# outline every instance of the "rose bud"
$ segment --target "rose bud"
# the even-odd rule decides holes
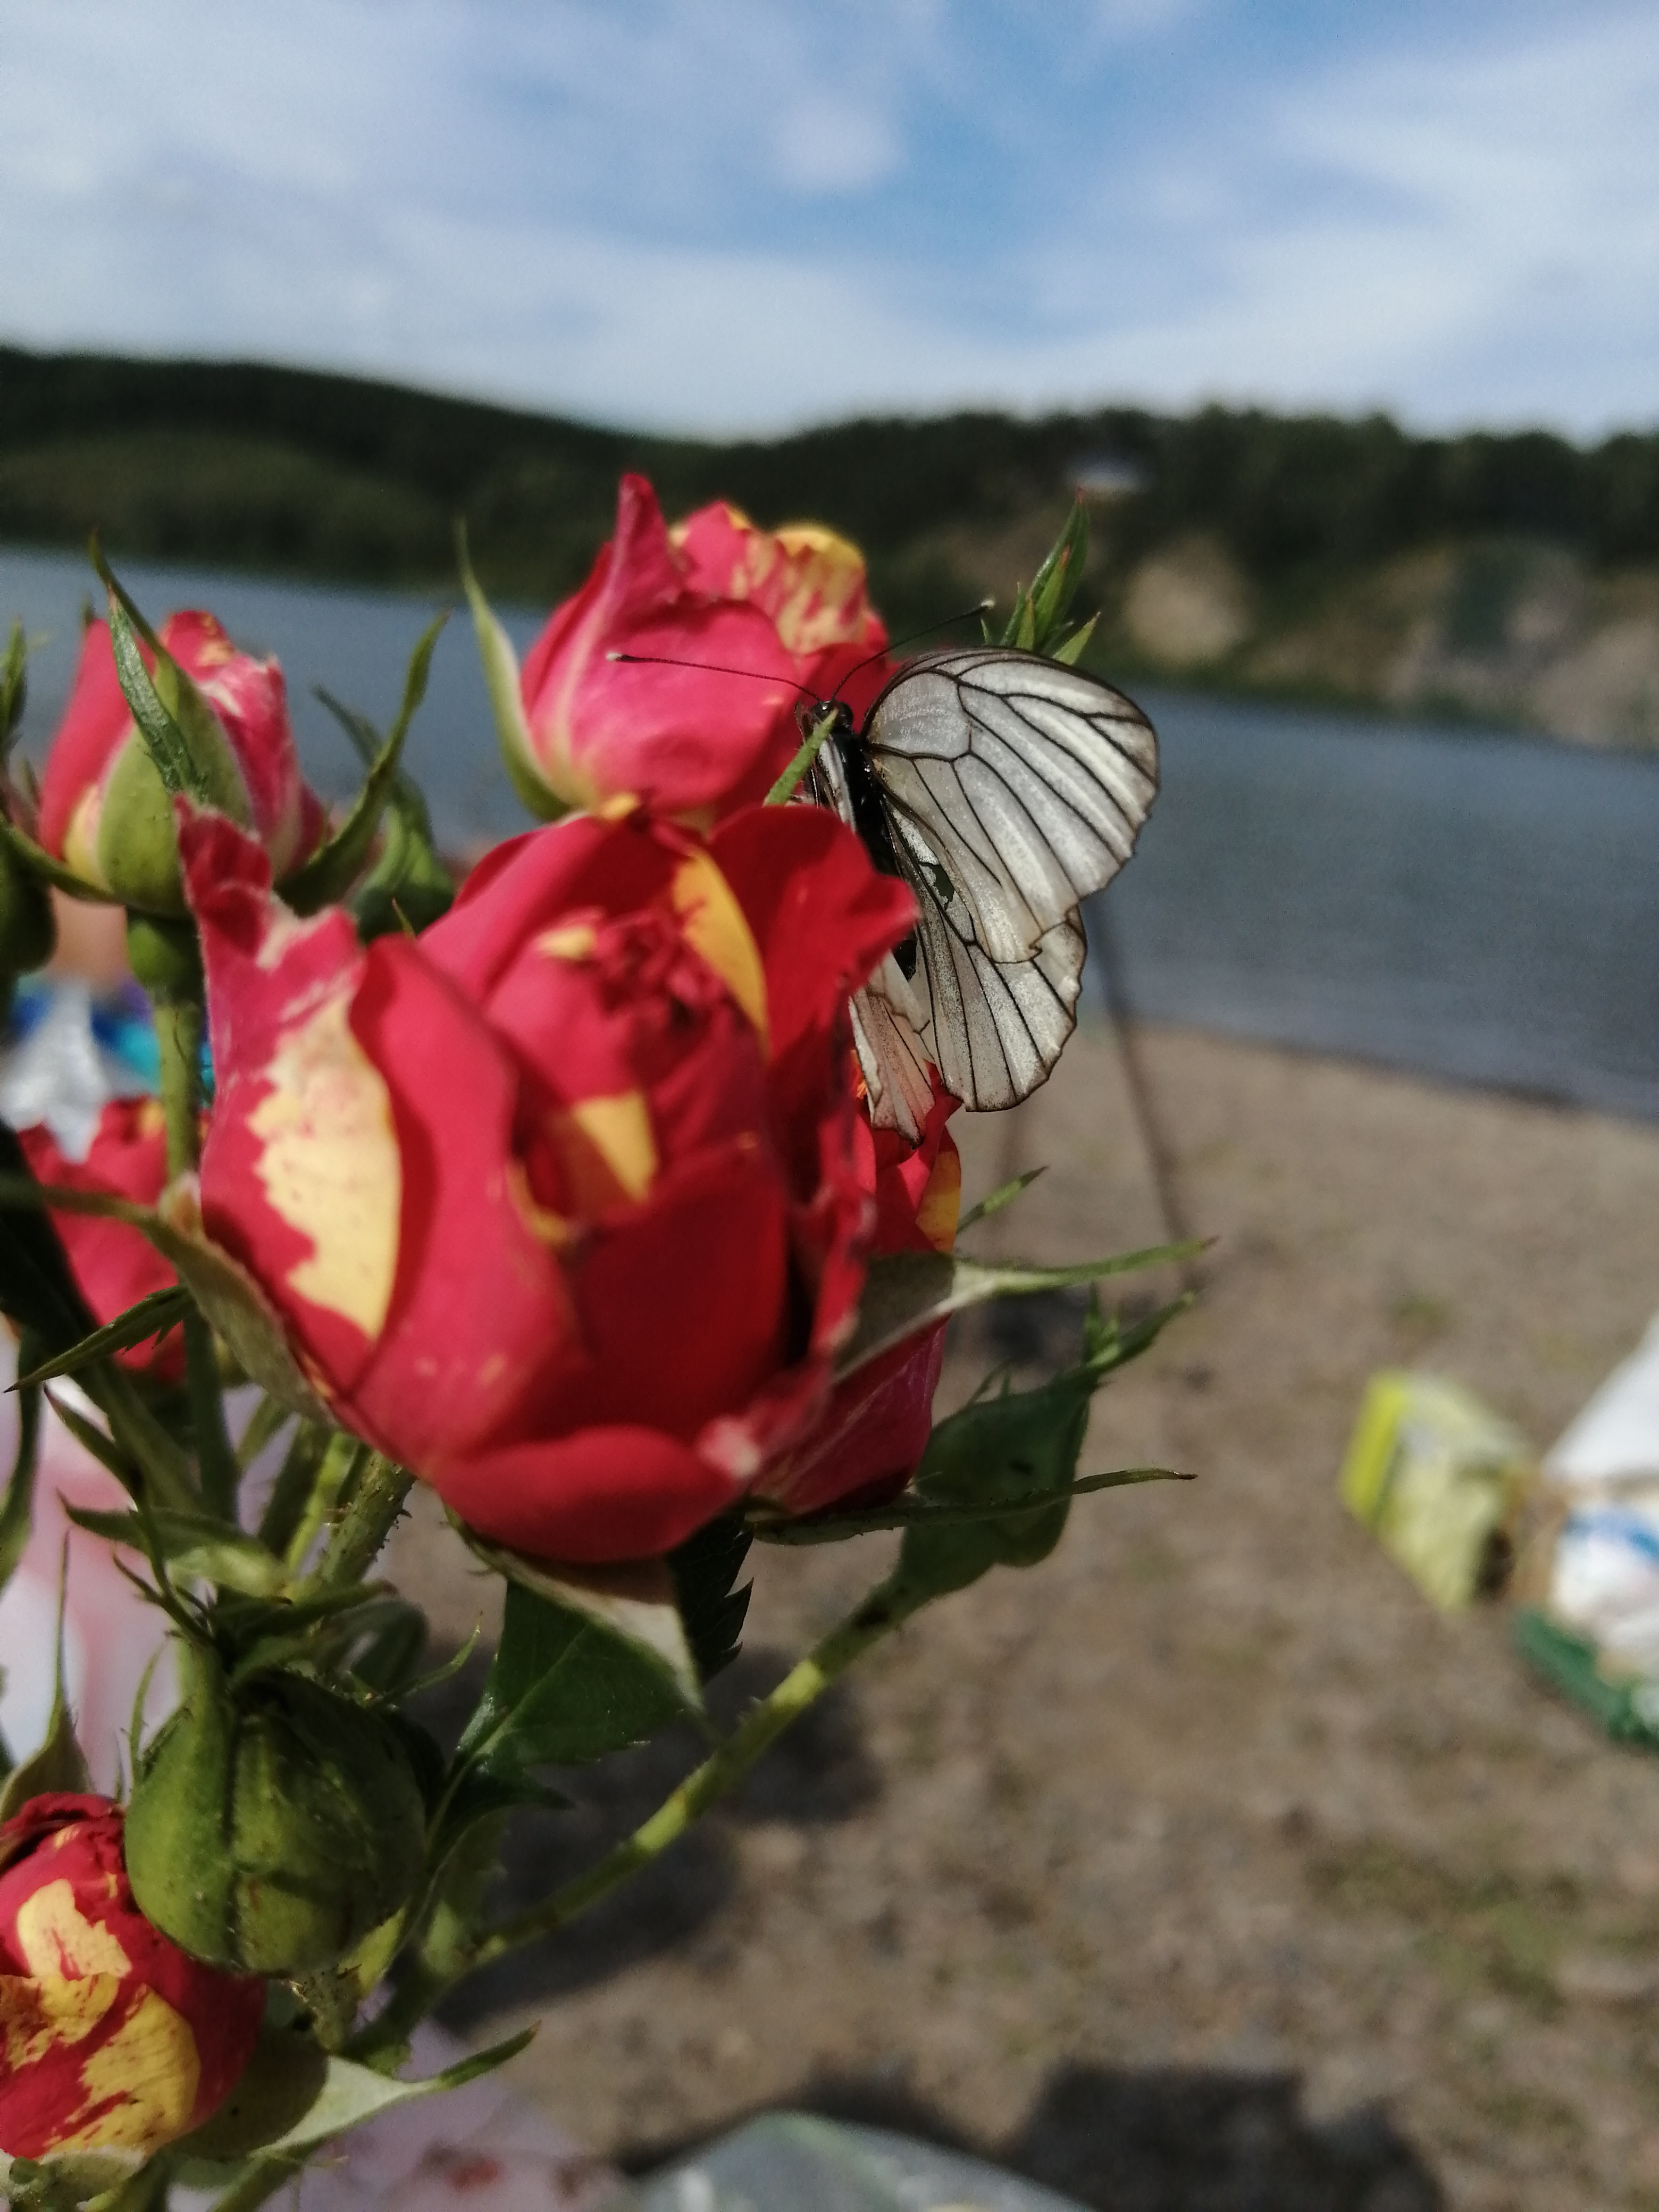
[[[362,948],[340,912],[300,925],[269,897],[269,868],[252,841],[210,816],[188,819],[180,838],[202,939],[218,1092],[199,1173],[204,1225],[262,1285],[306,1373],[343,1423],[427,1480],[463,1519],[496,1540],[546,1558],[601,1562],[662,1553],[737,1499],[814,1420],[829,1391],[831,1357],[853,1326],[875,1206],[861,1160],[847,998],[914,921],[910,893],[875,870],[853,833],[817,808],[760,807],[737,815],[707,840],[644,817],[573,819],[498,848],[475,869],[450,913],[416,939],[384,937]]]
[[[161,1729],[142,1763],[127,1819],[126,1861],[135,1896],[152,1922],[195,1957],[234,1971],[289,1978],[334,1965],[407,1902],[421,1871],[424,1847],[425,1804],[400,1735],[386,1719],[312,1680],[284,1672],[257,1676],[233,1694],[212,1656],[194,1646],[186,1653],[185,1701]]]
[[[45,1124],[24,1128],[17,1133],[30,1169],[40,1182],[88,1192],[112,1194],[154,1206],[167,1181],[166,1138],[162,1109],[153,1097],[109,1100],[103,1108],[91,1147],[81,1162],[67,1157]],[[138,1231],[118,1221],[54,1211],[52,1219],[82,1295],[100,1328],[142,1298],[176,1284],[177,1275]],[[185,1371],[182,1328],[176,1325],[160,1336],[128,1347],[116,1355],[123,1365],[164,1383],[177,1382]]]
[[[867,600],[864,563],[856,549],[829,531],[809,524],[769,533],[724,503],[702,508],[670,532],[647,482],[633,475],[621,481],[616,531],[581,590],[556,611],[525,661],[520,684],[522,720],[504,735],[515,782],[538,812],[597,808],[624,794],[661,813],[706,823],[764,794],[800,743],[793,714],[802,690],[823,696],[857,663],[884,650],[887,635]],[[617,653],[665,656],[691,666],[617,663]]]
[[[261,1983],[219,1972],[175,1947],[137,1909],[123,1863],[123,1812],[104,1796],[62,1795],[36,1797],[0,1831],[0,2150],[15,2160],[108,2150],[143,2157],[199,2126],[224,2102],[242,2073],[258,2035],[265,1997]]]
[[[100,619],[87,625],[68,704],[44,765],[39,819],[40,842],[89,884],[135,908],[167,915],[184,913],[171,803],[119,686],[107,625]],[[274,659],[258,659],[238,651],[210,614],[191,611],[173,615],[160,631],[161,643],[195,684],[210,711],[204,769],[219,805],[252,830],[281,877],[303,860],[320,837],[326,823],[322,803],[302,780],[288,715],[283,674]]]
[[[942,1323],[892,1347],[838,1382],[818,1424],[757,1487],[794,1515],[810,1514],[833,1505],[847,1511],[884,1504],[903,1489],[921,1458],[932,1429],[932,1404],[943,1366],[945,1325]],[[959,1155],[945,1124],[960,1103],[939,1089],[920,1139],[913,1145],[894,1129],[860,1130],[875,1182],[877,1218],[874,1253],[953,1249],[959,1207],[961,1176]]]

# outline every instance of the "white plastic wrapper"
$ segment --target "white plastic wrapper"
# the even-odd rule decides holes
[[[1612,1672],[1659,1681],[1659,1318],[1656,1318],[1634,1352],[1615,1370],[1568,1427],[1545,1460],[1543,1474],[1564,1497],[1569,1510],[1553,1550],[1547,1597],[1550,1615],[1595,1644]]]

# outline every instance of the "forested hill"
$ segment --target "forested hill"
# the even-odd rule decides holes
[[[1182,417],[1121,409],[1027,419],[985,413],[857,421],[775,440],[720,443],[645,436],[363,380],[252,364],[149,362],[0,349],[0,544],[76,545],[96,526],[112,553],[374,582],[447,585],[453,580],[453,522],[464,515],[484,581],[501,596],[546,602],[578,581],[610,526],[619,471],[642,468],[672,513],[723,495],[768,523],[816,515],[861,543],[889,616],[912,623],[1024,574],[1079,483],[1094,506],[1103,645],[1117,663],[1246,686],[1516,714],[1564,728],[1562,713],[1523,696],[1566,652],[1612,653],[1620,700],[1577,735],[1650,740],[1659,727],[1659,434],[1629,434],[1585,449],[1544,432],[1414,438],[1382,416],[1351,421],[1211,409]]]

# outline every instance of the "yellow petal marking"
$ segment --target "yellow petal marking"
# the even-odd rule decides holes
[[[94,2030],[116,2002],[127,1984],[120,1975],[100,1972],[70,1980],[53,1975],[41,1977],[0,1976],[0,2055],[7,2073],[37,2063],[59,2048],[80,2043]]]
[[[765,975],[762,957],[740,906],[721,872],[705,853],[693,852],[680,862],[671,884],[670,899],[686,941],[724,984],[756,1031],[763,1053],[769,1049]]]
[[[131,1972],[132,1962],[112,1929],[86,1918],[80,1911],[70,1881],[63,1878],[37,1889],[16,1911],[14,1938],[24,1963],[31,1975],[70,1979],[95,1975],[121,1975]]]
[[[338,993],[284,1033],[264,1073],[272,1088],[249,1117],[249,1128],[263,1146],[257,1170],[268,1202],[281,1218],[310,1241],[313,1252],[289,1270],[287,1280],[301,1296],[346,1318],[373,1340],[384,1326],[395,1280],[401,1209],[401,1164],[387,1086],[349,1030],[347,994]]]
[[[568,1249],[576,1242],[580,1233],[577,1224],[540,1206],[535,1198],[521,1164],[511,1159],[507,1165],[507,1187],[517,1211],[534,1236],[556,1253]]]
[[[789,584],[773,616],[781,641],[790,651],[804,657],[831,645],[858,641],[864,636],[868,617],[864,559],[857,546],[822,526],[803,523],[779,529],[775,538],[790,566]]]
[[[959,1157],[953,1148],[939,1152],[915,1217],[919,1230],[937,1251],[950,1252],[954,1245],[960,1209],[961,1168]]]
[[[641,1092],[634,1091],[587,1098],[563,1109],[552,1119],[551,1130],[579,1216],[589,1216],[606,1210],[622,1200],[638,1202],[648,1193],[657,1171],[658,1159],[647,1099]]]
[[[81,2073],[88,2105],[94,2109],[110,2099],[118,2100],[112,2107],[57,2141],[58,2151],[122,2149],[146,2154],[175,2139],[188,2129],[199,2086],[201,2061],[191,2025],[154,1990],[146,1988],[112,2038],[88,2057]]]
[[[570,923],[545,931],[536,940],[537,949],[547,957],[563,962],[579,963],[591,957],[597,944],[597,931],[592,924]]]

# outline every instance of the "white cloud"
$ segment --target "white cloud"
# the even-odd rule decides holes
[[[690,428],[770,426],[866,407],[1253,398],[1291,404],[1389,404],[1425,422],[1537,416],[1585,429],[1659,415],[1659,14],[1578,8],[1449,17],[1427,9],[1391,35],[1356,15],[1344,54],[1321,63],[1253,60],[1218,0],[1077,0],[1072,8],[1010,10],[939,0],[836,0],[810,13],[739,0],[678,10],[663,0],[289,0],[281,11],[207,0],[10,0],[0,18],[0,214],[6,334],[28,342],[248,354],[337,364],[616,418]]]

